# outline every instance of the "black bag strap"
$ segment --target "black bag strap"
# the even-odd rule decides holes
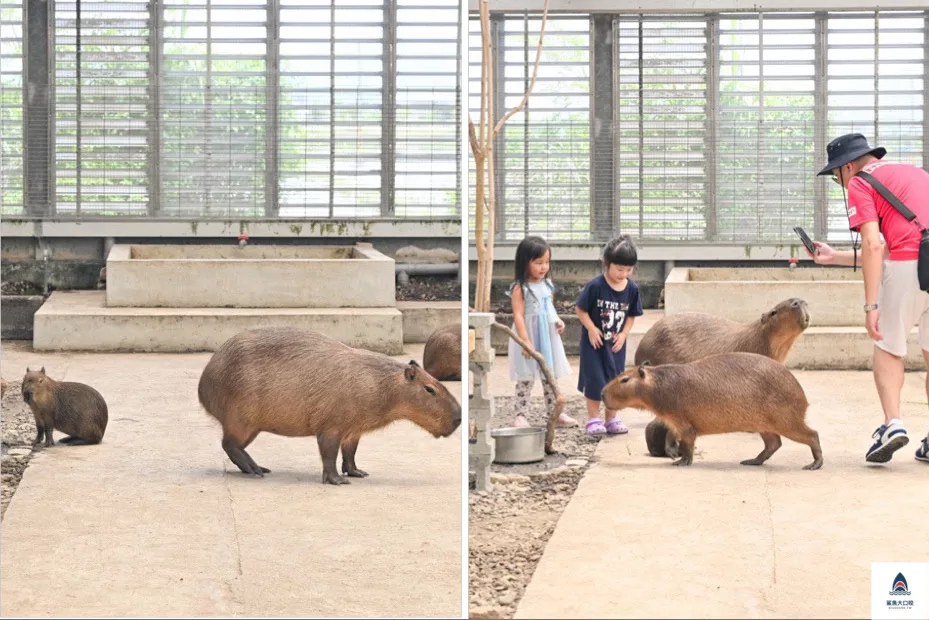
[[[859,171],[855,176],[860,177],[871,185],[895,208],[909,221],[913,222],[917,216],[885,186],[870,174],[864,171]],[[916,221],[921,230],[923,227],[920,222]]]

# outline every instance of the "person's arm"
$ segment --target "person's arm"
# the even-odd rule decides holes
[[[884,253],[883,245],[880,240],[878,223],[874,221],[864,223],[861,227],[861,235],[862,243],[860,261],[862,266],[865,292],[865,304],[876,304],[881,281]]]
[[[512,293],[512,303],[514,318],[514,325],[516,333],[526,342],[531,344],[528,334],[524,319],[525,303],[524,295],[521,287],[518,283],[514,285]]]
[[[589,306],[590,284],[587,284],[576,301],[575,312],[578,317],[581,324],[587,331],[589,339],[593,348],[598,349],[602,343],[602,332],[596,327],[587,310]]]

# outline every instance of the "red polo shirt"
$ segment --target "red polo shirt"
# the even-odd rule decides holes
[[[915,222],[909,222],[867,182],[855,176],[848,185],[849,225],[851,230],[859,231],[862,223],[878,220],[881,232],[888,247],[890,260],[917,260],[921,236],[919,228]],[[905,205],[916,215],[916,219],[925,227],[929,227],[929,172],[912,165],[875,160],[863,168],[884,185]]]

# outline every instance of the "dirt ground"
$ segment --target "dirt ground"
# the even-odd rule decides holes
[[[21,380],[8,380],[8,384],[0,405],[0,429],[2,429],[2,444],[0,444],[0,477],[3,481],[0,485],[0,520],[17,488],[32,455],[31,445],[36,435],[35,421],[29,407],[23,402],[21,394]]]
[[[461,285],[455,276],[411,276],[408,285],[397,284],[396,291],[396,301],[461,301]]]
[[[587,467],[600,438],[590,438],[585,434],[582,423],[586,418],[585,404],[581,396],[568,396],[565,411],[580,422],[579,427],[556,430],[554,448],[562,454],[548,456],[540,463],[517,465],[492,464],[493,492],[469,492],[469,605],[471,618],[512,618],[553,531]],[[496,397],[491,427],[496,428],[512,425],[515,397]],[[531,425],[544,426],[546,418],[543,399],[534,399],[527,417]]]

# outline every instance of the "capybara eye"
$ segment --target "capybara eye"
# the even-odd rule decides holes
[[[620,382],[623,383],[627,383],[630,379],[629,377],[623,377]]]
[[[434,395],[436,395],[436,391],[432,387],[427,385],[428,386],[424,386],[426,391],[431,394]]]

